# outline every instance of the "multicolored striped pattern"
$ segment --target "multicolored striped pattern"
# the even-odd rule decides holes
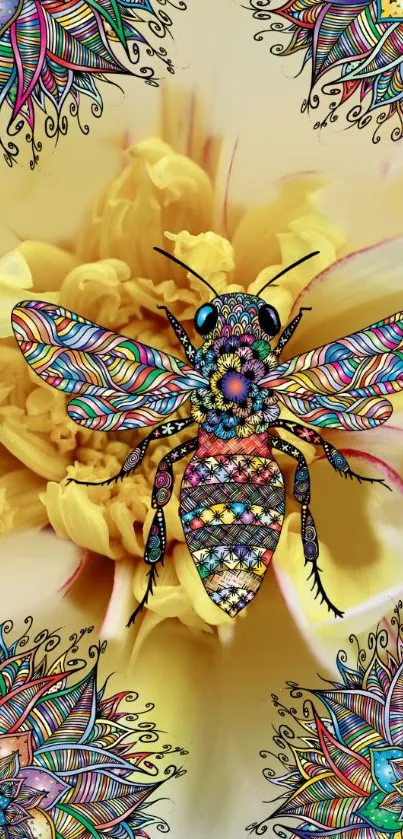
[[[67,393],[78,395],[67,403],[69,415],[78,424],[96,430],[119,430],[148,426],[177,410],[191,394],[210,394],[211,384],[207,370],[200,363],[197,370],[186,363],[164,353],[105,329],[72,312],[46,302],[26,301],[14,308],[12,318],[14,334],[27,363],[48,384]],[[403,315],[399,312],[360,331],[298,356],[276,366],[256,381],[260,389],[270,391],[290,410],[312,425],[347,430],[364,430],[383,424],[392,414],[391,402],[383,397],[403,389]]]
[[[136,724],[137,715],[132,706],[137,694],[119,693],[108,697],[98,679],[98,659],[104,648],[101,644],[91,646],[89,654],[91,665],[89,669],[85,658],[77,657],[79,642],[91,629],[70,636],[68,648],[59,649],[61,637],[46,630],[35,634],[30,646],[28,634],[33,618],[26,618],[24,635],[11,642],[8,637],[13,627],[10,620],[0,626],[0,835],[5,839],[113,839],[150,839],[146,827],[152,826],[167,831],[169,826],[150,811],[150,796],[169,778],[178,772],[172,765],[161,778],[152,757],[159,758],[174,751],[168,744],[160,751],[150,751],[149,744],[159,740],[153,722]],[[80,670],[88,671],[81,679],[76,676]]]
[[[288,43],[271,52],[281,55],[290,55],[300,51],[304,53],[303,64],[309,64],[311,81],[309,93],[302,110],[318,110],[320,92],[333,98],[327,116],[315,122],[315,128],[320,129],[333,122],[342,115],[349,125],[356,124],[360,129],[375,119],[374,142],[379,142],[381,125],[394,117],[391,139],[396,140],[403,135],[403,3],[399,0],[339,0],[329,3],[324,0],[289,0],[265,15],[265,21],[274,18],[268,29],[276,33],[283,31],[289,38]],[[260,20],[260,4],[255,0],[248,1],[256,19]],[[287,23],[284,27],[278,20],[278,15]],[[255,38],[261,40],[261,30]]]
[[[273,699],[287,725],[282,725],[276,741],[281,750],[281,776],[270,766],[266,777],[283,791],[278,808],[263,822],[249,826],[250,833],[263,835],[265,822],[286,817],[292,824],[274,826],[274,835],[302,839],[327,836],[342,839],[397,839],[401,836],[403,804],[403,753],[402,732],[403,706],[403,651],[400,610],[396,607],[393,628],[396,636],[379,629],[368,637],[367,649],[358,649],[357,667],[348,667],[346,653],[341,651],[336,662],[342,679],[323,690],[300,690],[294,682],[288,682],[293,700],[291,709],[274,693]],[[294,708],[296,696],[303,700],[303,713]],[[290,760],[284,752],[288,745],[291,755]],[[266,750],[260,754],[266,757],[274,753]],[[356,636],[350,636],[350,642],[357,642]]]
[[[403,314],[399,312],[360,331],[293,358],[271,370],[259,384],[274,390],[285,405],[293,412],[312,425],[349,430],[362,430],[376,426],[386,421],[392,413],[392,407],[389,401],[379,397],[395,393],[403,388]]]
[[[149,66],[150,59],[165,64],[169,72],[174,72],[174,68],[161,41],[171,28],[172,20],[165,10],[159,8],[160,0],[18,0],[5,0],[0,5],[0,110],[9,111],[7,135],[0,138],[0,142],[6,162],[11,166],[19,152],[14,138],[23,130],[32,148],[31,169],[37,162],[42,144],[35,141],[36,114],[39,109],[45,114],[44,129],[48,138],[67,133],[68,122],[64,107],[69,99],[69,114],[76,117],[83,132],[88,133],[88,125],[81,126],[79,112],[82,95],[90,98],[92,116],[101,116],[103,108],[102,98],[98,89],[98,82],[108,74],[132,75],[156,85],[153,66]],[[163,6],[172,6],[176,11],[185,9],[187,5],[164,0]],[[120,58],[113,47],[117,43]],[[30,128],[27,136],[26,123]]]
[[[57,306],[37,301],[26,301],[13,309],[13,330],[19,346],[28,364],[44,382],[66,393],[79,395],[69,401],[67,408],[70,417],[79,424],[94,430],[120,430],[151,425],[177,409],[188,397],[192,391],[207,384],[206,379],[186,363],[134,340],[104,329],[88,320]]]

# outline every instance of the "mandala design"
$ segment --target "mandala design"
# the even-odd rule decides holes
[[[289,722],[275,729],[274,743],[281,750],[277,755],[270,751],[261,752],[261,757],[276,757],[286,774],[279,775],[272,768],[264,770],[264,776],[279,788],[280,795],[276,800],[276,808],[269,819],[285,819],[292,825],[276,824],[273,830],[277,836],[304,839],[327,836],[336,839],[401,839],[403,832],[403,650],[401,613],[402,605],[400,601],[388,628],[369,635],[367,649],[361,649],[354,635],[349,638],[358,645],[357,665],[352,667],[347,665],[347,654],[341,650],[336,661],[341,678],[324,689],[306,691],[291,682],[287,683],[292,698],[300,699],[307,695],[301,711],[283,704],[277,695],[271,695],[280,716]],[[266,832],[268,819],[247,827],[251,833],[260,835]]]
[[[278,361],[273,353],[269,341],[256,337],[257,330],[261,331],[259,326],[257,298],[243,294],[222,295],[219,301],[219,315],[215,329],[195,355],[195,368],[206,378],[206,387],[195,390],[192,396],[192,416],[207,431],[224,440],[236,437],[243,438],[264,432],[279,415],[278,398],[270,389],[260,384],[271,370],[278,366]]]
[[[393,118],[390,136],[393,141],[403,137],[403,0],[335,0],[330,3],[325,0],[290,0],[270,10],[272,0],[249,0],[249,6],[253,11],[253,17],[260,21],[270,21],[268,29],[255,33],[255,40],[261,41],[267,31],[280,32],[288,38],[286,43],[273,45],[270,51],[277,55],[291,55],[302,52],[302,69],[308,65],[310,74],[310,87],[308,95],[302,106],[302,111],[316,110],[320,105],[320,93],[331,98],[324,118],[315,122],[314,128],[318,129],[336,121],[341,113],[348,126],[355,125],[361,130],[374,120],[373,142],[379,142],[381,125]]]
[[[154,723],[140,720],[152,707],[149,703],[143,712],[126,704],[136,702],[137,694],[123,692],[107,697],[106,686],[98,684],[98,660],[106,645],[92,645],[89,650],[90,668],[85,660],[76,658],[78,643],[91,628],[70,637],[68,649],[54,654],[60,643],[60,635],[43,630],[30,643],[28,633],[32,625],[32,618],[26,618],[27,633],[11,643],[7,637],[13,627],[10,621],[0,626],[0,839],[122,839],[149,838],[148,828],[152,826],[167,832],[168,825],[150,812],[150,798],[167,778],[184,773],[173,766],[167,767],[161,781],[154,760],[174,752],[186,754],[183,750],[166,745],[159,751],[150,751],[149,744],[158,741],[159,733]],[[79,670],[87,671],[83,677],[76,676]]]
[[[100,117],[104,108],[98,82],[106,82],[111,74],[134,76],[144,79],[148,84],[158,85],[154,67],[148,65],[153,58],[156,65],[174,73],[173,65],[162,42],[171,29],[172,23],[168,7],[177,10],[187,9],[184,0],[0,0],[0,112],[3,124],[0,136],[4,159],[11,167],[20,150],[14,138],[25,131],[25,139],[32,147],[31,168],[38,162],[42,144],[34,138],[38,115],[42,113],[45,136],[56,139],[68,131],[68,116],[76,118],[83,133],[88,135],[89,127],[80,120],[80,108],[85,97],[90,101],[90,109],[94,117]]]

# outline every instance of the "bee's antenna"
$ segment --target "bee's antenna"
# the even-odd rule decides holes
[[[286,267],[263,286],[257,293],[259,296],[263,290],[268,286],[272,284],[276,280],[282,276],[289,271],[295,268],[299,265],[311,258],[320,253],[319,251],[315,251],[301,258],[292,264]]]
[[[188,271],[207,286],[214,294],[214,296],[218,296],[215,290],[205,279],[186,264],[171,254],[158,247],[154,247],[153,249],[163,255],[183,268]]]

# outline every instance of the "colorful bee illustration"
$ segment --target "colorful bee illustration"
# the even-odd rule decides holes
[[[131,474],[140,464],[151,442],[176,434],[193,423],[199,426],[198,434],[165,454],[156,471],[151,500],[155,513],[143,557],[149,568],[146,593],[128,622],[132,622],[151,596],[166,547],[165,507],[172,495],[174,463],[194,452],[184,472],[180,496],[180,515],[187,544],[205,589],[211,600],[230,616],[235,616],[255,597],[279,540],[285,511],[284,481],[273,454],[276,450],[292,457],[297,463],[293,493],[301,508],[303,553],[314,593],[337,617],[344,615],[325,594],[318,565],[318,536],[310,508],[310,480],[306,459],[297,447],[282,439],[277,432],[283,430],[306,442],[322,447],[329,463],[339,474],[371,482],[384,480],[364,477],[352,472],[343,454],[322,438],[315,429],[279,417],[283,405],[312,426],[349,430],[366,430],[386,422],[393,409],[386,396],[403,388],[403,312],[397,313],[348,336],[280,363],[280,355],[303,317],[304,307],[282,331],[278,312],[260,296],[265,288],[285,273],[319,252],[309,254],[279,273],[255,295],[237,292],[218,295],[204,278],[167,252],[154,248],[206,283],[215,297],[196,311],[195,328],[205,342],[196,350],[185,331],[167,307],[162,306],[187,358],[186,362],[104,328],[55,304],[28,300],[17,305],[12,314],[13,331],[25,360],[44,382],[72,396],[66,408],[71,419],[83,427],[102,432],[149,427],[173,413],[190,398],[190,418],[165,421],[152,430],[129,455],[118,474],[100,483],[105,485]]]

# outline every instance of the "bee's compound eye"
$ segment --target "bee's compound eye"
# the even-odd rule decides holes
[[[267,304],[259,308],[258,316],[260,325],[262,329],[269,338],[273,338],[280,331],[281,325],[278,313],[275,308]]]
[[[194,321],[196,330],[202,337],[206,337],[216,325],[218,317],[218,311],[216,307],[211,304],[205,304],[197,310]]]

